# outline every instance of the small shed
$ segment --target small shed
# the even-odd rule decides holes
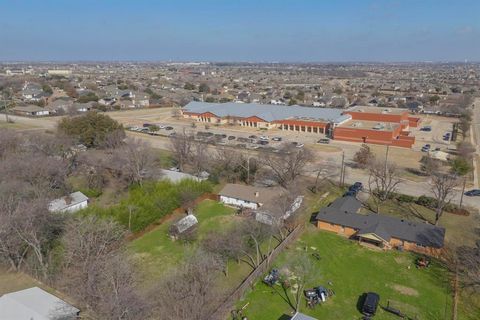
[[[50,202],[49,207],[49,211],[54,212],[75,212],[79,210],[83,209],[87,207],[89,198],[79,191],[77,191],[61,198],[56,199]]]
[[[177,239],[179,236],[192,230],[198,223],[198,219],[192,214],[188,214],[188,215],[184,217],[175,223],[171,225],[170,229],[169,230],[170,235],[173,239]]]

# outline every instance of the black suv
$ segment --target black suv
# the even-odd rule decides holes
[[[380,297],[377,293],[371,292],[367,292],[369,293],[363,294],[364,298],[362,307],[361,311],[363,315],[370,317],[375,315],[379,303]]]

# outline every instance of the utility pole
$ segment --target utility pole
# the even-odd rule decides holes
[[[385,159],[385,173],[387,172],[388,166],[388,157],[389,149],[389,145],[387,145]]]
[[[3,96],[5,115],[6,123],[9,123],[8,110],[8,104],[6,94],[4,91]]]
[[[345,154],[346,153],[342,152],[342,158],[341,167],[340,176],[340,180],[339,182],[340,186],[343,186],[344,178],[344,162]]]

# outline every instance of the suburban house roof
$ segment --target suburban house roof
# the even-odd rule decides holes
[[[2,319],[25,319],[42,320],[63,319],[67,320],[76,319],[76,316],[80,310],[55,296],[37,287],[33,287],[28,289],[6,294],[0,297],[0,314]]]
[[[292,320],[316,320],[318,319],[309,316],[302,313],[297,312],[291,319]]]
[[[45,111],[49,111],[48,109],[42,108],[38,106],[34,105],[28,105],[24,106],[17,106],[11,109],[12,111],[23,112],[33,113]]]
[[[195,225],[198,224],[198,219],[192,214],[190,214],[177,221],[174,225],[177,229],[179,233],[182,233],[189,229]]]
[[[193,101],[183,107],[183,111],[201,114],[209,111],[219,117],[225,117],[229,116],[242,118],[246,118],[256,116],[266,121],[270,122],[288,119],[304,120],[328,122],[334,121],[342,115],[342,109],[326,108],[304,107],[296,105],[292,106],[286,106],[272,105],[253,103],[209,103]]]
[[[350,196],[336,199],[329,207],[321,209],[316,216],[316,220],[352,228],[357,230],[357,235],[361,235],[374,234],[388,242],[391,238],[395,238],[428,247],[440,248],[444,246],[445,229],[427,223],[415,222],[379,214],[372,214],[364,215],[356,213],[361,205],[360,201]]]
[[[271,203],[278,194],[278,189],[274,188],[266,188],[258,187],[236,184],[227,184],[219,193],[220,196],[224,196],[241,200],[248,201],[254,203],[266,204]]]
[[[83,194],[82,192],[78,191],[76,192],[70,194],[70,195],[59,198],[54,200],[50,202],[49,206],[49,210],[53,212],[61,211],[72,206],[76,205],[85,201],[88,201],[88,197]]]
[[[197,181],[201,181],[203,180],[199,178],[190,174],[175,171],[171,170],[162,169],[161,171],[162,175],[162,178],[169,180],[174,183],[178,182],[184,179],[191,179]]]

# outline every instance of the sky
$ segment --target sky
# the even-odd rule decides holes
[[[461,61],[480,61],[480,0],[231,0],[76,0],[0,0],[0,61],[169,61],[280,62],[342,62]]]

